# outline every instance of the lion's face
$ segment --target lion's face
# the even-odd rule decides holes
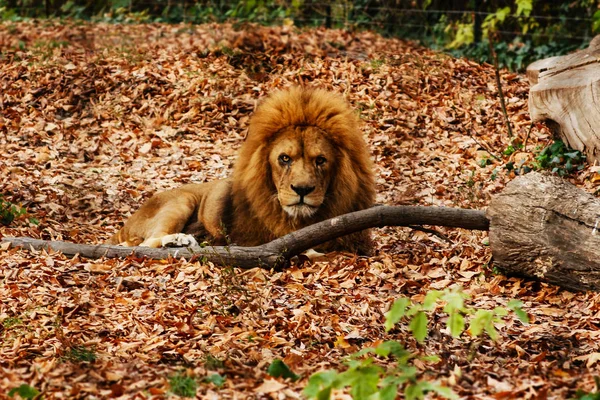
[[[330,183],[333,167],[335,163],[335,150],[331,144],[316,127],[309,126],[305,127],[299,126],[297,127],[289,127],[279,134],[272,145],[269,155],[269,161],[273,182],[277,192],[277,198],[283,210],[290,216],[297,219],[308,218],[314,215],[323,203]]]
[[[274,93],[261,103],[250,120],[247,137],[240,149],[233,173],[231,190],[232,206],[231,240],[239,244],[256,245],[268,242],[303,227],[323,220],[370,207],[375,200],[375,185],[372,162],[361,131],[358,117],[343,98],[336,94],[325,90],[296,87]],[[369,246],[368,233],[362,232],[335,241],[341,248],[365,252]]]

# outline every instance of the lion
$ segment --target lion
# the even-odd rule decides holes
[[[231,178],[198,184],[189,184],[157,194],[144,203],[110,239],[107,243],[134,246],[161,247],[181,233],[197,236],[215,245],[230,243],[242,246],[254,246],[263,244],[301,228],[339,215],[372,207],[375,199],[375,184],[373,166],[367,146],[359,126],[359,118],[340,96],[326,90],[297,87],[293,87],[272,94],[259,105],[250,120],[247,137],[240,148]],[[324,244],[320,251],[340,250],[369,255],[371,246],[370,231],[361,231]]]

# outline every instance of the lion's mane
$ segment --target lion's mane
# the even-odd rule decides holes
[[[230,233],[234,242],[252,244],[264,243],[307,225],[343,214],[367,208],[373,205],[375,198],[375,186],[372,163],[368,149],[359,126],[359,119],[343,98],[325,90],[296,87],[272,94],[259,106],[250,121],[248,135],[240,149],[233,173],[232,202],[234,218]],[[333,174],[324,202],[310,219],[302,222],[301,226],[283,210],[277,199],[277,191],[271,176],[271,167],[267,161],[274,138],[285,128],[311,126],[318,128],[336,150],[336,161],[331,173]],[[339,240],[330,247],[367,252],[370,245],[369,235],[364,231]]]

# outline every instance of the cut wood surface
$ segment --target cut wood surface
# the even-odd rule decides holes
[[[571,147],[585,153],[590,160],[598,160],[600,156],[600,92],[600,36],[596,36],[591,42],[588,48],[565,56],[548,58],[534,62],[527,69],[527,75],[531,85],[529,96],[529,108],[532,121],[546,121],[551,129]]]
[[[600,200],[558,177],[535,173],[531,173],[512,180],[501,193],[493,198],[487,211],[490,222],[490,244],[493,256],[494,266],[507,273],[541,279],[571,290],[600,290],[600,225]]]
[[[262,267],[270,268],[282,265],[290,258],[318,245],[341,236],[369,228],[388,226],[433,225],[481,230],[487,230],[489,226],[484,211],[453,208],[408,206],[380,206],[339,216],[307,227],[260,246],[251,247],[229,246],[218,246],[175,248],[121,247],[123,246],[78,244],[61,241],[48,241],[29,238],[15,238],[7,237],[1,240],[12,245],[36,250],[51,249],[69,256],[79,255],[89,258],[139,256],[161,259],[172,257],[189,259],[195,257],[200,257],[217,264],[238,266],[244,268]]]

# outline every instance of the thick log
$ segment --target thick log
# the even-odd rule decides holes
[[[2,239],[3,243],[35,250],[51,249],[69,256],[79,255],[89,258],[138,256],[158,259],[173,258],[200,258],[221,265],[230,265],[245,268],[263,267],[268,269],[284,265],[290,258],[318,245],[342,236],[369,228],[388,226],[434,225],[480,230],[488,230],[489,222],[483,211],[475,210],[434,207],[404,206],[380,206],[339,216],[301,229],[263,245],[253,247],[225,246],[192,247],[186,248],[166,248],[126,247],[107,245],[90,245],[78,244],[61,241],[48,241],[29,238],[20,238],[6,237]]]
[[[571,290],[600,290],[600,201],[596,198],[559,177],[533,173],[512,180],[501,193],[493,198],[487,211],[487,215],[490,220],[490,244],[492,251],[494,266],[507,273],[544,280]]]
[[[545,121],[554,132],[558,136],[572,148],[582,151],[592,161],[600,159],[600,36],[596,36],[591,42],[588,48],[569,55],[536,61],[527,68],[527,73],[531,86],[529,94],[529,108],[532,121]]]

